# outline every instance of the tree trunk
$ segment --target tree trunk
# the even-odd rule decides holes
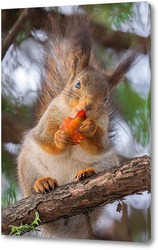
[[[29,224],[35,219],[35,211],[37,211],[41,220],[40,224],[56,220],[62,218],[66,218],[86,211],[90,211],[97,206],[104,205],[114,202],[115,200],[119,200],[126,196],[146,191],[150,191],[151,184],[150,167],[150,157],[146,156],[135,158],[118,167],[114,167],[85,180],[71,183],[59,187],[54,191],[48,194],[35,194],[18,202],[14,205],[2,211],[2,234],[9,234],[11,229],[10,225],[19,226],[26,223]]]

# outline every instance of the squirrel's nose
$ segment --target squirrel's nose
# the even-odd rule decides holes
[[[93,109],[93,105],[90,103],[85,103],[85,111],[89,111]]]

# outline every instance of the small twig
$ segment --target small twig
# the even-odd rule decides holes
[[[27,21],[29,16],[31,15],[34,10],[35,9],[31,9],[25,8],[27,9],[24,9],[18,19],[8,33],[2,42],[2,60],[5,55],[8,49],[13,42],[15,38],[24,25],[26,21]]]

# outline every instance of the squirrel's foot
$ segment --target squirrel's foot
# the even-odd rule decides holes
[[[65,131],[59,130],[55,133],[54,139],[55,145],[60,149],[65,149],[66,147],[74,144],[73,141],[73,140]]]
[[[57,182],[55,178],[47,177],[43,177],[45,178],[38,178],[34,183],[34,190],[39,193],[47,193],[56,188],[56,186],[58,186]]]
[[[76,174],[75,178],[80,179],[78,180],[82,180],[92,176],[95,175],[95,170],[92,168],[87,168],[83,170],[81,170]]]
[[[78,130],[78,132],[83,133],[85,136],[90,137],[91,137],[95,134],[97,127],[96,122],[91,119],[87,118],[82,124]]]

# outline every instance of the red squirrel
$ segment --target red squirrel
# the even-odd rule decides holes
[[[69,20],[61,31],[60,27],[54,24],[54,19],[50,20],[53,23],[48,34],[48,43],[46,46],[44,55],[45,72],[39,92],[37,106],[38,108],[36,125],[25,135],[18,158],[18,171],[19,183],[24,197],[30,196],[33,192],[47,193],[55,189],[58,185],[62,185],[77,180],[84,179],[104,170],[120,164],[120,160],[115,150],[110,136],[111,122],[111,105],[112,101],[111,94],[114,89],[123,78],[125,74],[132,66],[139,53],[142,51],[143,45],[139,44],[128,50],[115,69],[107,70],[100,66],[93,51],[93,41],[88,22],[76,17]],[[102,209],[95,209],[89,214],[82,214],[66,219],[61,219],[57,221],[40,226],[42,236],[68,238],[93,238],[93,234],[95,229],[95,224]],[[72,135],[66,132],[62,127],[64,121],[67,117],[74,118],[79,111],[84,110],[86,116],[78,127],[77,132],[83,135],[82,140],[75,144]]]

